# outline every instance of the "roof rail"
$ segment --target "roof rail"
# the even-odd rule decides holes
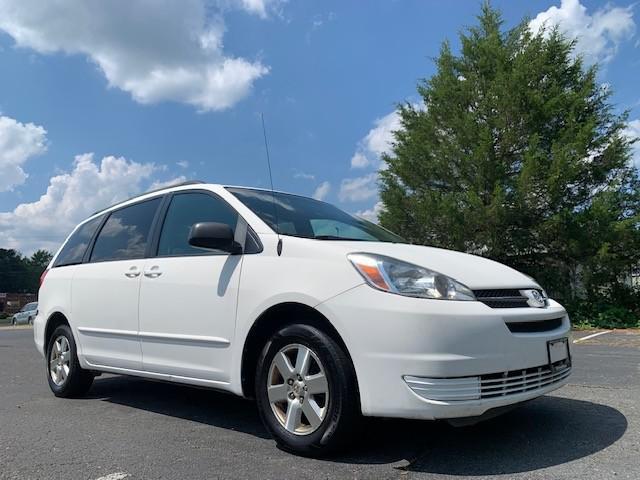
[[[166,189],[184,186],[190,185],[203,184],[207,182],[196,180],[190,180],[165,186],[151,190],[145,192],[120,201],[113,204],[102,209],[98,210],[91,215],[92,216],[105,211],[113,207],[137,198],[145,195],[158,192]]]

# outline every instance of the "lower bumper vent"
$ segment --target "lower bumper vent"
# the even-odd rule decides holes
[[[571,367],[568,360],[563,360],[552,365],[548,365],[521,370],[517,370],[495,374],[481,375],[481,398],[490,398],[521,393],[543,388],[547,386],[561,381],[568,377],[571,371]]]
[[[409,376],[404,376],[404,380],[414,392],[425,399],[437,401],[464,401],[505,397],[543,389],[567,378],[571,372],[571,363],[567,360],[563,360],[550,365],[546,365],[525,369],[489,374],[473,377],[432,378]]]
[[[559,328],[562,324],[562,317],[560,318],[539,321],[519,322],[506,322],[507,326],[512,333],[532,333],[547,332]]]

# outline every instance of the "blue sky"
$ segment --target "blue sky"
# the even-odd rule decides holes
[[[434,73],[433,58],[446,38],[457,48],[459,30],[475,23],[480,1],[376,1],[186,0],[75,1],[0,0],[0,248],[16,248],[28,253],[39,247],[54,249],[75,224],[96,209],[160,183],[182,178],[267,187],[268,179],[259,113],[265,113],[276,189],[320,197],[350,211],[373,216],[377,202],[375,169],[397,123],[393,107],[398,101],[417,101],[415,82]],[[532,28],[543,21],[557,23],[570,35],[579,37],[578,49],[589,62],[601,62],[600,81],[613,87],[616,109],[630,109],[629,135],[640,135],[640,40],[638,7],[629,2],[559,1],[494,1],[510,28],[526,15],[534,19]]]

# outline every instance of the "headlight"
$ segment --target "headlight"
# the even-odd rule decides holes
[[[432,299],[455,300],[476,300],[472,291],[466,286],[447,276],[429,269],[408,263],[389,257],[375,254],[361,253],[348,254],[349,260],[368,283],[375,288],[388,292],[406,296]]]

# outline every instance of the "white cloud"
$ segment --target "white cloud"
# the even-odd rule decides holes
[[[640,170],[640,119],[636,119],[628,122],[627,126],[624,133],[629,139],[638,139],[632,147],[632,161],[636,167]]]
[[[324,200],[330,192],[331,188],[331,186],[330,182],[326,181],[324,181],[318,186],[314,192],[313,197],[314,199],[319,200]]]
[[[292,176],[296,179],[311,180],[315,180],[315,175],[313,174],[302,172],[297,172]]]
[[[188,168],[189,166],[189,162],[185,160],[180,161],[176,162],[176,165],[184,169]]]
[[[388,114],[374,121],[374,126],[359,142],[350,163],[352,169],[361,169],[372,167],[378,170],[384,168],[381,156],[386,153],[390,153],[394,139],[394,132],[402,128],[400,116],[397,111],[393,111]],[[378,191],[377,183],[378,175],[377,171],[359,177],[343,179],[340,186],[339,197],[340,201],[358,202],[377,197]],[[360,212],[370,216],[374,214],[373,209]],[[415,108],[422,108],[417,104]]]
[[[0,213],[0,244],[5,248],[15,248],[28,254],[39,248],[44,248],[55,251],[68,233],[82,220],[98,210],[141,192],[157,168],[153,163],[137,163],[121,157],[106,156],[97,164],[93,159],[93,154],[76,155],[72,171],[51,177],[47,190],[37,201],[20,204],[12,211]]]
[[[349,201],[354,202],[367,200],[376,196],[377,194],[377,182],[378,176],[377,172],[374,172],[360,177],[343,179],[340,186],[339,197],[340,201]]]
[[[592,14],[587,13],[587,8],[577,0],[562,0],[560,7],[552,6],[547,10],[538,14],[529,24],[532,31],[537,33],[546,23],[546,27],[558,26],[560,30],[571,38],[577,38],[576,52],[583,55],[588,64],[599,62],[607,63],[615,56],[619,44],[623,41],[632,38],[635,32],[635,23],[633,17],[633,6],[623,7],[615,7],[610,4],[606,4]]]
[[[351,160],[351,168],[365,168],[369,166],[371,162],[367,156],[361,151],[356,151]]]
[[[154,190],[174,186],[184,182],[188,180],[185,176],[181,175],[172,179],[164,181],[154,181],[147,190]]]
[[[63,53],[84,55],[94,62],[107,79],[109,85],[129,93],[138,103],[149,104],[164,101],[174,101],[192,105],[201,111],[223,110],[230,107],[249,94],[256,80],[268,73],[269,68],[257,60],[253,61],[228,55],[223,51],[224,22],[222,16],[223,9],[236,5],[247,11],[266,17],[268,5],[280,2],[264,0],[213,0],[160,0],[98,1],[74,0],[58,1],[22,0],[0,0],[0,28],[12,37],[18,47],[32,49],[41,54]]]
[[[374,223],[378,223],[378,218],[380,213],[383,209],[383,203],[380,201],[378,201],[369,209],[357,211],[355,215],[363,218],[369,221]]]
[[[277,9],[279,5],[286,2],[288,0],[239,0],[240,6],[248,12],[259,15],[262,18],[266,18],[268,15],[268,9]]]
[[[356,151],[351,160],[351,168],[364,168],[373,165],[378,166],[382,153],[389,153],[394,139],[393,132],[401,128],[400,116],[396,110],[381,118],[375,119],[374,126],[359,143]]]
[[[31,158],[45,152],[47,148],[46,131],[43,127],[31,123],[23,124],[9,117],[0,115],[0,192],[12,190],[16,186],[23,184],[28,175],[22,168],[25,162]]]

